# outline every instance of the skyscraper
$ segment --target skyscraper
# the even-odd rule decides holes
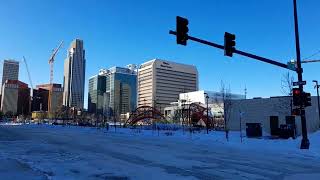
[[[144,63],[139,67],[138,74],[138,106],[147,105],[154,107],[158,109],[163,108],[167,106],[172,102],[176,102],[179,97],[179,93],[190,92],[198,90],[198,74],[197,70],[195,66],[177,63],[158,59],[155,59]]]
[[[93,113],[103,114],[103,104],[104,100],[103,98],[104,94],[106,91],[106,76],[104,75],[94,75],[96,76],[92,76],[89,80],[89,82],[88,89],[89,87],[88,96],[88,112]]]
[[[117,67],[113,67],[108,70],[108,74],[106,86],[106,92],[105,96],[110,98],[104,103],[110,103],[106,105],[105,105],[112,113],[110,114],[118,115],[123,114],[134,111],[136,107],[137,101],[137,74],[133,66],[129,65],[128,64],[128,68]]]
[[[113,67],[109,69],[104,69],[100,70],[99,75],[92,76],[89,80],[88,108],[89,113],[94,113],[103,114],[108,117],[112,115],[118,116],[126,113],[131,112],[136,108],[137,96],[137,77],[136,70],[134,65],[128,65],[128,68],[118,67]]]
[[[86,61],[85,56],[85,51],[83,47],[83,40],[77,39],[76,39],[71,43],[70,47],[68,51],[68,55],[64,63],[64,80],[63,105],[70,107],[74,107],[78,108],[83,109],[84,103],[84,97],[85,75],[85,65]]]
[[[18,80],[19,72],[19,62],[14,60],[4,60],[3,67],[2,84],[3,85],[6,81],[7,80]]]

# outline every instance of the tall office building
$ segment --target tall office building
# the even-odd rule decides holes
[[[109,69],[109,74],[107,80],[106,88],[106,92],[105,96],[109,97],[109,103],[107,106],[113,113],[114,114],[118,114],[118,115],[127,113],[132,111],[135,110],[137,102],[137,75],[134,66],[128,65],[128,68],[117,67],[113,67]]]
[[[75,39],[71,44],[69,49],[68,51],[68,55],[64,63],[64,84],[63,101],[63,105],[70,107],[75,107],[80,108],[82,109],[84,105],[84,97],[85,75],[85,65],[86,61],[85,56],[85,51],[83,47],[83,41],[79,39]]]
[[[198,72],[195,66],[177,63],[158,59],[155,59],[144,63],[139,67],[138,72],[138,106],[147,105],[154,107],[158,109],[168,106],[172,102],[176,102],[179,97],[180,93],[196,91],[198,90]]]
[[[137,103],[137,75],[136,70],[134,65],[129,65],[125,68],[121,67],[113,67],[109,69],[104,69],[100,70],[99,75],[93,76],[89,81],[88,109],[89,112],[94,113],[102,113],[106,116],[117,115],[123,114],[134,111]]]
[[[19,62],[14,60],[4,60],[3,65],[3,69],[2,82],[2,86],[6,81],[7,80],[18,80],[19,72]]]
[[[89,82],[88,89],[89,87],[88,94],[88,112],[91,113],[96,113],[101,114],[103,113],[103,109],[104,97],[103,99],[104,94],[106,91],[106,76],[104,75],[94,75],[96,76],[92,76],[89,80]]]

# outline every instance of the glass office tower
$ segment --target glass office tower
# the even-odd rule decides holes
[[[96,75],[89,79],[89,83],[88,100],[88,112],[93,113],[102,114],[103,112],[103,104],[104,102],[103,97],[106,90],[106,76]]]
[[[113,67],[109,69],[104,69],[100,70],[99,75],[93,76],[89,81],[89,85],[88,108],[89,112],[94,113],[96,108],[98,113],[102,113],[106,116],[116,116],[134,111],[137,105],[137,74],[135,68],[131,65],[126,68],[120,67]]]

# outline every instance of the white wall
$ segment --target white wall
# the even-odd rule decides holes
[[[270,133],[270,116],[279,116],[279,124],[285,124],[285,116],[290,116],[290,103],[291,97],[278,97],[276,98],[253,99],[239,100],[233,100],[232,105],[230,117],[228,124],[229,129],[239,131],[240,127],[240,111],[243,112],[242,121],[242,130],[245,130],[245,123],[262,123],[264,133]],[[307,128],[308,132],[313,132],[319,129],[320,121],[318,115],[317,98],[312,96],[312,106],[306,108]],[[296,116],[297,133],[301,135],[301,121],[299,116]]]

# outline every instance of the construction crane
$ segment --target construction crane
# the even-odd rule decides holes
[[[50,65],[50,84],[54,83],[53,82],[53,69],[54,69],[53,67],[54,59],[60,48],[62,47],[63,41],[61,41],[61,42],[57,48],[53,50],[53,52],[49,59],[49,61],[48,61]]]
[[[28,66],[27,62],[24,56],[23,57],[23,61],[26,67],[27,73],[28,73],[28,77],[30,82],[31,89],[33,90],[33,85],[31,77]],[[32,94],[32,91],[31,92]],[[32,95],[31,96],[32,98]]]
[[[30,94],[32,100],[34,96],[33,93],[33,85],[30,73],[27,62],[25,57],[23,55],[23,61],[26,67],[27,73],[28,73],[28,77],[30,82],[31,89],[31,93]],[[31,110],[31,101],[29,101],[29,113]]]
[[[61,42],[55,50],[54,48],[52,55],[50,57],[48,63],[49,61],[50,69],[50,86],[49,90],[48,105],[48,112],[49,116],[51,115],[52,111],[52,102],[53,86],[53,73],[54,69],[53,67],[54,59],[60,48],[62,47],[63,41],[61,41]]]

